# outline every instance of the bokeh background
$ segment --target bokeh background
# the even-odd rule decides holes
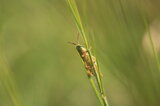
[[[0,0],[0,106],[98,106],[100,105],[85,74],[83,64],[74,46],[67,43],[68,41],[77,42],[77,28],[74,19],[68,6],[66,0]],[[105,90],[110,106],[160,106],[160,67],[159,63],[160,43],[160,6],[160,0],[76,0],[77,4],[84,26],[89,34],[88,38],[91,42],[91,48],[96,51],[97,58],[100,64],[100,69],[103,74],[103,78]],[[81,36],[79,42],[83,45],[84,43]],[[91,41],[93,37],[95,40]]]

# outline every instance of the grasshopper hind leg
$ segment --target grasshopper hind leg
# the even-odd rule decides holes
[[[87,70],[87,75],[88,77],[92,77],[93,75],[93,73],[89,70]]]

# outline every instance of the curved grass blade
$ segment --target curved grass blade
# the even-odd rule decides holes
[[[10,72],[10,70],[9,70],[7,65],[6,64],[4,57],[3,58],[1,54],[0,59],[0,65],[1,63],[0,68],[1,72],[0,73],[0,82],[1,80],[3,85],[6,89],[8,94],[9,95],[14,106],[22,106],[22,105],[18,92],[16,88],[15,83]]]
[[[104,106],[108,106],[108,103],[104,94],[104,92],[101,78],[100,73],[101,72],[98,72],[99,67],[98,69],[97,67],[99,66],[96,66],[96,68],[95,69],[94,64],[92,58],[92,54],[90,50],[89,49],[89,43],[88,43],[86,35],[88,33],[86,33],[80,17],[77,6],[75,0],[68,0],[68,3],[75,19],[76,23],[77,26],[79,31],[83,37],[83,38],[85,42],[86,47],[88,51],[89,56],[92,66],[94,67],[93,70],[95,74],[96,82],[92,83],[94,82],[91,82],[93,89],[95,89],[96,84],[97,84],[99,89],[99,93],[101,96],[101,98],[103,101]],[[99,96],[99,94],[98,96],[96,91],[98,90],[94,90],[96,94],[98,98]],[[93,77],[89,77],[91,81],[92,78]],[[100,102],[101,104],[101,101]]]

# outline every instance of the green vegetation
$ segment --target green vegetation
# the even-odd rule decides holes
[[[156,0],[96,0],[76,0],[77,8],[81,23],[77,17],[79,25],[75,26],[74,15],[72,15],[70,8],[66,0],[14,0],[6,0],[8,1],[1,0],[0,3],[0,106],[100,106],[99,102],[95,96],[89,83],[85,70],[78,54],[74,47],[68,44],[67,42],[77,42],[77,26],[79,26],[80,35],[80,44],[89,48],[91,47],[92,54],[98,59],[100,71],[102,72],[103,87],[108,100],[109,106],[160,106],[160,79],[159,58],[160,52],[159,45],[159,28],[160,20],[159,18],[160,2]],[[84,39],[84,34],[86,37],[87,42]]]

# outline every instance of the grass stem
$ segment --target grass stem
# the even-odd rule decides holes
[[[93,67],[93,70],[95,74],[95,76],[89,77],[89,79],[93,89],[94,89],[95,94],[97,95],[98,99],[101,104],[101,106],[109,106],[105,95],[104,93],[104,89],[103,88],[101,76],[99,70],[97,69],[100,69],[95,67],[94,68],[94,64],[92,59],[92,55],[91,52],[89,48],[89,44],[87,40],[87,36],[86,38],[87,33],[82,23],[82,21],[77,7],[76,2],[75,0],[68,0],[68,4],[71,10],[73,15],[76,22],[76,24],[80,33],[82,36],[85,43],[85,45],[88,51],[89,57]],[[92,77],[95,77],[96,80],[93,80]],[[98,64],[97,67],[99,67]],[[97,64],[97,61],[96,62]]]

